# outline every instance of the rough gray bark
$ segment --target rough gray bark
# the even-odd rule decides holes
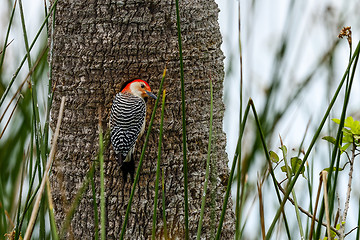
[[[67,211],[85,176],[98,149],[98,108],[102,108],[103,126],[107,126],[112,100],[124,81],[134,78],[139,78],[148,81],[154,93],[162,95],[157,91],[165,64],[168,70],[164,86],[167,92],[161,166],[165,173],[165,189],[167,224],[171,239],[184,239],[184,205],[180,79],[175,6],[175,1],[171,0],[164,1],[146,0],[102,1],[66,0],[58,2],[55,21],[53,59],[53,79],[55,91],[52,113],[52,121],[56,121],[61,96],[66,96],[67,103],[51,179],[57,224],[61,227]],[[222,130],[224,106],[222,99],[223,91],[223,55],[220,49],[221,37],[217,20],[219,10],[213,0],[195,0],[191,1],[180,1],[185,77],[189,182],[189,214],[190,237],[196,236],[205,171],[208,139],[210,102],[209,79],[210,74],[214,84],[214,135],[212,159],[216,166],[212,170],[216,177],[209,187],[207,204],[202,232],[203,239],[209,239],[215,231],[214,227],[218,224],[228,177],[227,156],[225,152],[225,135]],[[154,125],[133,203],[125,239],[149,239],[151,234],[157,150],[160,116],[160,108]],[[113,151],[110,147],[105,153],[105,178],[106,190],[107,226],[106,233],[108,239],[118,239],[125,213],[131,185],[126,184],[124,192],[120,168],[114,159]],[[92,239],[94,234],[94,218],[91,189],[88,188],[72,221],[68,236],[77,239]],[[234,215],[231,209],[232,204],[230,199],[222,233],[222,239],[232,239],[234,231]],[[161,192],[160,191],[158,206],[157,237],[162,238],[163,232]],[[149,118],[155,102],[149,100],[147,118]],[[141,145],[138,145],[137,160],[140,156]],[[215,198],[214,205],[211,204],[211,195]],[[96,182],[100,182],[97,169]]]

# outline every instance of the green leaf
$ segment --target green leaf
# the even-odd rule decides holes
[[[334,238],[337,236],[335,232],[332,230],[331,231],[331,239],[336,239],[338,238]],[[340,226],[339,222],[336,226],[336,229],[339,230],[340,230]]]
[[[351,132],[355,135],[360,135],[360,123],[359,121],[355,121],[355,123],[353,127],[351,128]]]
[[[269,152],[270,158],[270,160],[275,163],[279,162],[279,158],[277,154],[273,151],[271,151]]]
[[[298,171],[300,169],[302,162],[302,160],[300,158],[296,157],[292,157],[290,161],[291,161],[291,166],[294,172],[294,173]],[[300,173],[303,174],[305,170],[304,166],[303,168],[302,166]]]
[[[353,141],[353,135],[351,131],[347,129],[344,128],[343,131],[343,137],[342,142],[345,143],[352,143]]]
[[[340,119],[333,118],[332,121],[336,123],[336,124],[340,124]]]
[[[354,135],[360,135],[360,121],[353,121],[349,127],[351,131]]]
[[[281,171],[287,173],[287,170],[285,165],[281,167]],[[291,174],[292,174],[292,170],[288,165],[288,169]]]
[[[281,145],[283,146],[279,147],[280,150],[282,150],[284,157],[287,155],[287,147],[285,145]]]
[[[350,116],[346,118],[344,122],[344,127],[347,127],[351,129],[353,127],[354,123],[354,121],[352,117]]]
[[[339,222],[336,226],[336,229],[339,230],[340,230],[340,224]]]
[[[330,136],[326,136],[321,139],[323,139],[335,145],[336,139],[334,137]]]
[[[323,169],[323,171],[325,171],[330,172],[330,168],[327,168]],[[338,168],[338,171],[342,171],[344,169],[342,168]],[[333,167],[333,171],[336,171],[337,168],[335,167]]]
[[[345,152],[347,149],[351,144],[352,143],[349,143],[345,144],[346,145],[340,147],[341,153]]]
[[[346,118],[344,122],[344,127],[349,128],[349,130],[348,131],[355,135],[360,135],[360,121],[354,121],[353,117],[351,116],[350,116]],[[335,118],[331,120],[335,122],[335,123],[340,124],[340,120]]]

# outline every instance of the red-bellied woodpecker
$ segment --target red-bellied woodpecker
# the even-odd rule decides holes
[[[150,87],[147,82],[139,79],[136,79],[127,84],[114,98],[111,110],[110,119],[110,126],[111,132],[110,134],[111,142],[116,154],[116,158],[120,166],[123,173],[124,184],[125,183],[129,172],[131,179],[133,183],[135,167],[134,158],[134,151],[137,140],[142,136],[145,128],[146,104],[147,98],[150,97],[156,99],[156,96],[151,91]]]

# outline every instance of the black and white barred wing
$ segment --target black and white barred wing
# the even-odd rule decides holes
[[[117,155],[121,154],[123,162],[124,161],[129,152],[133,148],[140,133],[143,128],[143,124],[145,119],[146,109],[145,101],[141,98],[130,94],[122,93],[118,93],[115,98],[112,105],[110,118],[111,136],[111,141],[114,149]]]

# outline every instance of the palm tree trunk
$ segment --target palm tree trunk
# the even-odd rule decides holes
[[[106,129],[113,98],[124,82],[130,79],[139,78],[148,81],[154,93],[161,94],[157,92],[165,64],[168,70],[164,85],[167,92],[164,126],[161,166],[165,174],[165,204],[168,230],[172,239],[184,239],[184,204],[180,76],[176,21],[175,1],[136,0],[110,1],[67,1],[58,1],[55,22],[53,57],[53,81],[55,88],[52,115],[52,122],[56,122],[61,97],[66,96],[67,103],[51,179],[57,224],[61,226],[65,218],[66,213],[86,174],[98,150],[98,108],[101,108],[103,125]],[[219,9],[213,0],[194,0],[180,2],[185,79],[189,196],[189,226],[191,239],[195,237],[198,223],[205,172],[209,127],[210,105],[209,75],[214,83],[214,109],[212,162],[216,163],[211,170],[214,176],[209,188],[202,233],[202,238],[209,239],[214,234],[220,215],[229,172],[227,156],[225,152],[225,135],[222,129],[224,108],[223,99],[223,54],[220,49],[221,37],[217,20]],[[160,119],[160,111],[158,111],[142,168],[139,182],[133,201],[125,239],[149,239],[151,235],[157,150]],[[123,222],[131,185],[128,183],[123,187],[120,168],[115,161],[112,146],[105,151],[105,170],[107,225],[106,233],[108,239],[118,239]],[[84,195],[71,223],[67,237],[77,239],[91,239],[94,235],[94,216],[92,200],[92,192],[90,187]],[[234,231],[234,216],[230,199],[222,232],[222,239],[232,239]],[[158,206],[157,238],[163,238],[162,203],[161,192]],[[148,101],[148,119],[155,102]],[[136,160],[140,157],[141,145],[137,144]],[[96,184],[100,176],[97,171]]]

